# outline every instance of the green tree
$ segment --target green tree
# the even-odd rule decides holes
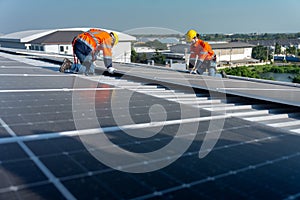
[[[260,45],[255,47],[254,47],[252,51],[252,57],[256,59],[263,60],[265,61],[266,59],[267,61],[268,51],[267,47],[265,47]]]
[[[163,55],[159,52],[158,53],[158,49],[156,49],[156,51],[154,55],[153,54],[152,58],[155,62],[156,63],[161,64],[165,64],[165,56]]]
[[[147,57],[146,53],[141,53],[143,54],[140,54],[138,58],[138,62],[142,63],[146,63],[147,61]]]
[[[280,46],[277,42],[275,45],[275,54],[281,54],[282,53],[281,50],[281,44]]]
[[[275,66],[271,68],[270,72],[277,73],[285,73],[285,71],[284,67],[279,66]]]
[[[288,54],[291,54],[296,55],[297,50],[295,46],[290,47],[292,46],[288,47],[286,50],[287,55]]]
[[[136,51],[135,52],[134,48],[131,48],[131,62],[132,62],[136,63],[138,60],[138,55]]]
[[[166,44],[164,44],[157,40],[153,40],[155,41],[150,41],[145,43],[146,46],[156,49],[162,50],[166,50],[168,49]]]
[[[147,61],[147,57],[146,53],[144,53],[140,54],[135,51],[133,47],[131,50],[131,62],[136,63],[146,63]]]
[[[294,77],[292,81],[294,83],[300,83],[300,75],[298,75]]]
[[[298,74],[292,81],[296,83],[298,80],[300,84],[300,70],[299,66],[295,65],[281,66],[266,65],[262,66],[253,66],[247,67],[245,66],[233,68],[225,68],[224,70],[228,75],[241,76],[255,78],[263,78],[265,79],[263,76],[264,73],[272,72],[273,73],[287,73]],[[267,78],[267,79],[274,80],[273,76],[269,78]]]

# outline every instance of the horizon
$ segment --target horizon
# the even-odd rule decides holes
[[[247,35],[254,34],[258,35],[267,34],[296,34],[300,33],[300,31],[296,32],[233,32],[229,33],[219,32],[215,32],[201,33],[201,35],[219,34],[226,35],[244,34]],[[90,28],[88,27],[63,27],[55,28],[55,27],[53,28],[34,29],[22,29],[12,32],[0,32],[0,35],[5,35],[20,32],[26,31],[43,30],[51,30],[60,29],[79,28]],[[119,30],[119,32],[125,33],[129,35],[171,35],[182,34],[184,35],[186,33],[180,33],[180,32],[176,30],[172,30],[178,32],[176,33],[160,33],[134,33],[130,34],[126,31],[128,30]],[[103,27],[96,27],[94,28],[100,28],[107,29],[109,28]],[[166,28],[160,27],[156,27],[155,28],[164,29]],[[154,27],[142,27],[145,28],[154,28]],[[138,27],[137,29],[139,29]]]

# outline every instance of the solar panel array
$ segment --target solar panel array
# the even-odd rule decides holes
[[[140,86],[141,90],[131,89],[112,81],[110,85],[106,78],[101,75],[93,77],[70,74],[60,74],[57,66],[37,61],[33,62],[22,57],[0,53],[0,60],[0,184],[0,199],[161,199],[201,199],[222,198],[227,199],[266,198],[270,199],[295,198],[300,197],[300,155],[299,136],[283,130],[262,125],[235,117],[224,116],[221,112],[212,114],[211,111],[148,94],[157,92],[167,94],[168,90]],[[208,141],[216,142],[212,149],[202,147]],[[161,152],[160,150],[174,142],[175,139],[177,146]],[[200,149],[208,154],[202,158],[198,158]],[[182,134],[177,135],[185,124]],[[180,98],[175,93],[171,92],[175,98]],[[185,151],[181,145],[188,145]],[[160,152],[153,157],[152,152]],[[128,155],[136,155],[136,160]]]

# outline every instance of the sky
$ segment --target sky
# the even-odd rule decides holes
[[[79,27],[93,27],[124,31],[146,27],[157,27],[174,30],[183,33],[190,29],[194,29],[203,34],[214,33],[293,33],[300,32],[300,0],[253,0],[249,1],[227,0],[118,0],[88,0],[84,1],[68,0],[0,0],[0,33],[4,34],[26,30],[49,29]]]

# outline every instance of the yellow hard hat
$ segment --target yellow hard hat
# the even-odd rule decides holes
[[[191,42],[193,38],[197,37],[197,32],[195,30],[191,29],[186,33],[186,40],[187,42]]]
[[[117,33],[115,32],[111,32],[110,34],[112,35],[113,39],[114,43],[113,41],[113,46],[117,45],[118,41],[119,41],[119,37]]]

